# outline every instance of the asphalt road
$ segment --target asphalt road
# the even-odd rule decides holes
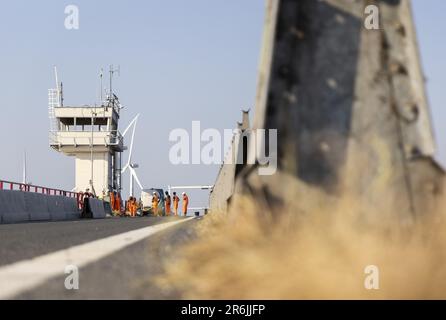
[[[195,219],[167,228],[85,266],[79,269],[79,290],[67,290],[64,285],[66,275],[62,269],[61,274],[32,289],[22,292],[13,298],[20,299],[152,299],[181,298],[180,294],[173,292],[164,292],[152,281],[159,275],[166,260],[170,258],[173,252],[178,250],[195,236],[194,228],[200,220]],[[145,217],[143,218],[113,218],[97,220],[87,220],[0,225],[0,268],[17,262],[35,258],[47,254],[126,232],[178,220],[183,218],[163,217]]]

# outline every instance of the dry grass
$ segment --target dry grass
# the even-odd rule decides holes
[[[199,299],[411,299],[446,299],[446,221],[438,214],[430,215],[431,219],[403,229],[389,229],[366,226],[358,219],[357,211],[364,211],[353,201],[345,199],[336,205],[328,204],[307,215],[298,214],[292,209],[280,213],[278,220],[259,219],[257,206],[248,199],[243,199],[227,214],[213,214],[200,224],[199,238],[177,254],[175,260],[167,263],[164,276],[157,281],[166,290],[174,290],[182,293],[182,298]],[[377,265],[380,272],[380,290],[365,290],[364,283],[366,276],[364,270],[367,265]]]

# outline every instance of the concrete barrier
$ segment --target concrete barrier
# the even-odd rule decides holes
[[[1,219],[2,223],[13,223],[17,222],[28,221],[30,217],[29,213],[26,210],[25,206],[24,193],[19,191],[1,190],[0,193],[0,209]]]
[[[64,211],[66,216],[66,219],[70,220],[75,219],[79,219],[80,217],[80,211],[78,208],[77,199],[64,197],[61,197],[63,202]]]
[[[65,220],[66,218],[66,214],[65,214],[62,201],[59,200],[59,196],[52,196],[48,198],[48,210],[52,221],[53,220]]]
[[[43,194],[25,192],[23,195],[25,203],[25,210],[30,216],[30,221],[37,221],[50,220],[50,214],[48,208],[48,199],[49,197]]]
[[[59,220],[71,220],[80,218],[80,213],[77,207],[77,203],[76,199],[62,196],[52,196],[48,198],[48,202],[49,212],[52,220],[58,221]]]
[[[94,219],[99,219],[104,218],[106,217],[106,213],[105,209],[104,202],[98,199],[90,198],[89,200],[92,217]]]
[[[77,203],[76,199],[62,196],[53,196],[36,193],[11,190],[0,190],[0,223],[13,223],[29,221],[69,220],[80,218],[80,213],[77,207]]]

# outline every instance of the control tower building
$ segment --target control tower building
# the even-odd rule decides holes
[[[98,196],[113,191],[121,191],[121,155],[125,148],[123,138],[118,127],[121,105],[117,96],[111,91],[103,103],[99,106],[64,106],[63,99],[62,83],[58,83],[56,71],[56,89],[49,89],[50,142],[51,148],[66,155],[75,158],[75,192],[82,192],[88,189]]]

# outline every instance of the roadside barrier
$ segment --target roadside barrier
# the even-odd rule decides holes
[[[0,223],[13,223],[29,221],[71,220],[80,218],[80,207],[82,199],[79,193],[50,188],[0,180]]]

